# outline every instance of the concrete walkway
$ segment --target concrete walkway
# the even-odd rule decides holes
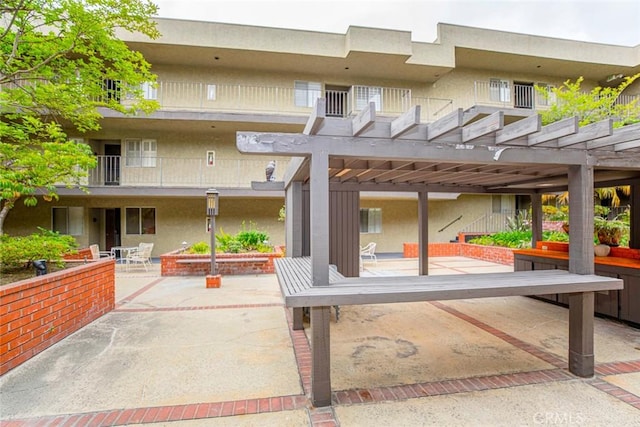
[[[309,404],[310,354],[305,332],[292,330],[289,312],[284,308],[275,276],[226,276],[220,289],[205,289],[203,277],[160,277],[157,264],[152,272],[117,272],[116,309],[0,378],[1,426],[92,425],[248,426],[484,426],[573,425],[596,426],[640,426],[640,330],[604,319],[596,319],[596,377],[581,380],[567,372],[567,309],[522,297],[341,307],[340,321],[331,323],[333,407],[316,409]],[[510,271],[510,267],[459,257],[433,258],[429,274]],[[366,262],[364,275],[417,274],[416,260],[380,260],[375,264]]]

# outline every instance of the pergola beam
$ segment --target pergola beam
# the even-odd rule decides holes
[[[318,98],[315,103],[313,109],[305,127],[302,133],[308,135],[316,134],[318,130],[321,126],[326,116],[326,98]]]

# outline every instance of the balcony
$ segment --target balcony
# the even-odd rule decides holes
[[[413,97],[411,89],[363,86],[355,86],[347,87],[343,90],[302,90],[293,88],[205,83],[159,81],[155,89],[148,86],[143,87],[146,99],[158,100],[161,110],[204,111],[293,114],[306,116],[310,113],[316,98],[324,96],[327,100],[327,115],[334,117],[346,117],[356,114],[370,102],[375,102],[377,114],[395,116],[400,115],[415,105],[421,105],[422,121],[431,122],[453,110],[453,101],[448,99]],[[125,94],[123,102],[127,102]]]
[[[269,160],[216,159],[214,165],[208,165],[205,159],[187,158],[156,157],[129,159],[121,156],[107,156],[101,155],[97,156],[98,164],[96,168],[90,171],[87,183],[89,187],[117,186],[124,187],[130,186],[141,187],[197,187],[236,188],[249,189],[252,181],[266,181],[265,168]],[[275,176],[280,180],[288,165],[289,160],[276,160]]]
[[[547,98],[536,91],[533,84],[511,83],[505,80],[493,80],[487,81],[474,81],[474,105],[494,106],[504,108],[516,108],[538,110],[543,110],[547,109],[556,102],[554,96]],[[616,104],[627,105],[640,100],[640,95],[621,95],[616,100]]]

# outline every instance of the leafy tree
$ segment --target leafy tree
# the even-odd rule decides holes
[[[99,107],[105,107],[126,114],[154,111],[157,102],[144,100],[142,84],[156,82],[149,65],[140,53],[132,50],[116,36],[116,31],[137,32],[156,39],[159,34],[151,18],[158,10],[149,0],[3,0],[0,4],[0,235],[3,235],[4,221],[18,199],[23,198],[25,206],[37,205],[37,195],[42,195],[47,199],[57,198],[56,185],[77,186],[86,190],[81,184],[89,169],[95,167],[96,160],[88,145],[69,141],[65,128],[81,133],[99,129]]]
[[[548,110],[541,112],[542,124],[546,125],[567,118],[577,116],[579,120],[579,126],[583,126],[610,118],[614,119],[614,127],[621,127],[625,125],[640,122],[640,106],[638,97],[627,104],[619,102],[619,98],[623,91],[640,77],[640,73],[631,76],[627,76],[618,87],[595,87],[590,92],[586,92],[581,89],[581,85],[584,79],[580,76],[574,83],[567,79],[561,87],[549,89],[536,86],[536,91],[548,100],[555,99]],[[619,192],[625,195],[630,194],[630,186],[621,186],[595,189],[595,194],[598,200],[611,199],[611,206],[619,206],[620,202]],[[568,203],[568,193],[548,196],[544,200],[554,199],[563,204]]]
[[[636,79],[640,78],[640,73],[633,76],[625,77],[624,81],[617,87],[595,87],[589,92],[582,91],[581,85],[584,79],[580,76],[574,83],[567,79],[562,86],[548,90],[543,87],[536,86],[536,91],[548,100],[555,99],[548,110],[541,112],[542,124],[546,125],[567,118],[577,116],[579,120],[579,125],[583,126],[609,118],[615,118],[614,127],[619,127],[640,121],[640,106],[637,98],[628,103],[619,103],[619,98],[623,91],[633,83]]]

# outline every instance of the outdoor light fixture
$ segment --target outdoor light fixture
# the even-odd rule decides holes
[[[217,190],[213,189],[208,189],[206,192],[206,213],[209,218],[210,222],[210,227],[209,231],[211,244],[210,243],[211,253],[211,263],[210,274],[215,277],[216,271],[215,250],[216,246],[215,229],[215,217],[218,213],[218,208],[219,194]]]
[[[218,215],[218,206],[219,194],[217,190],[213,189],[209,189],[206,191],[207,209],[207,216],[212,217]]]

